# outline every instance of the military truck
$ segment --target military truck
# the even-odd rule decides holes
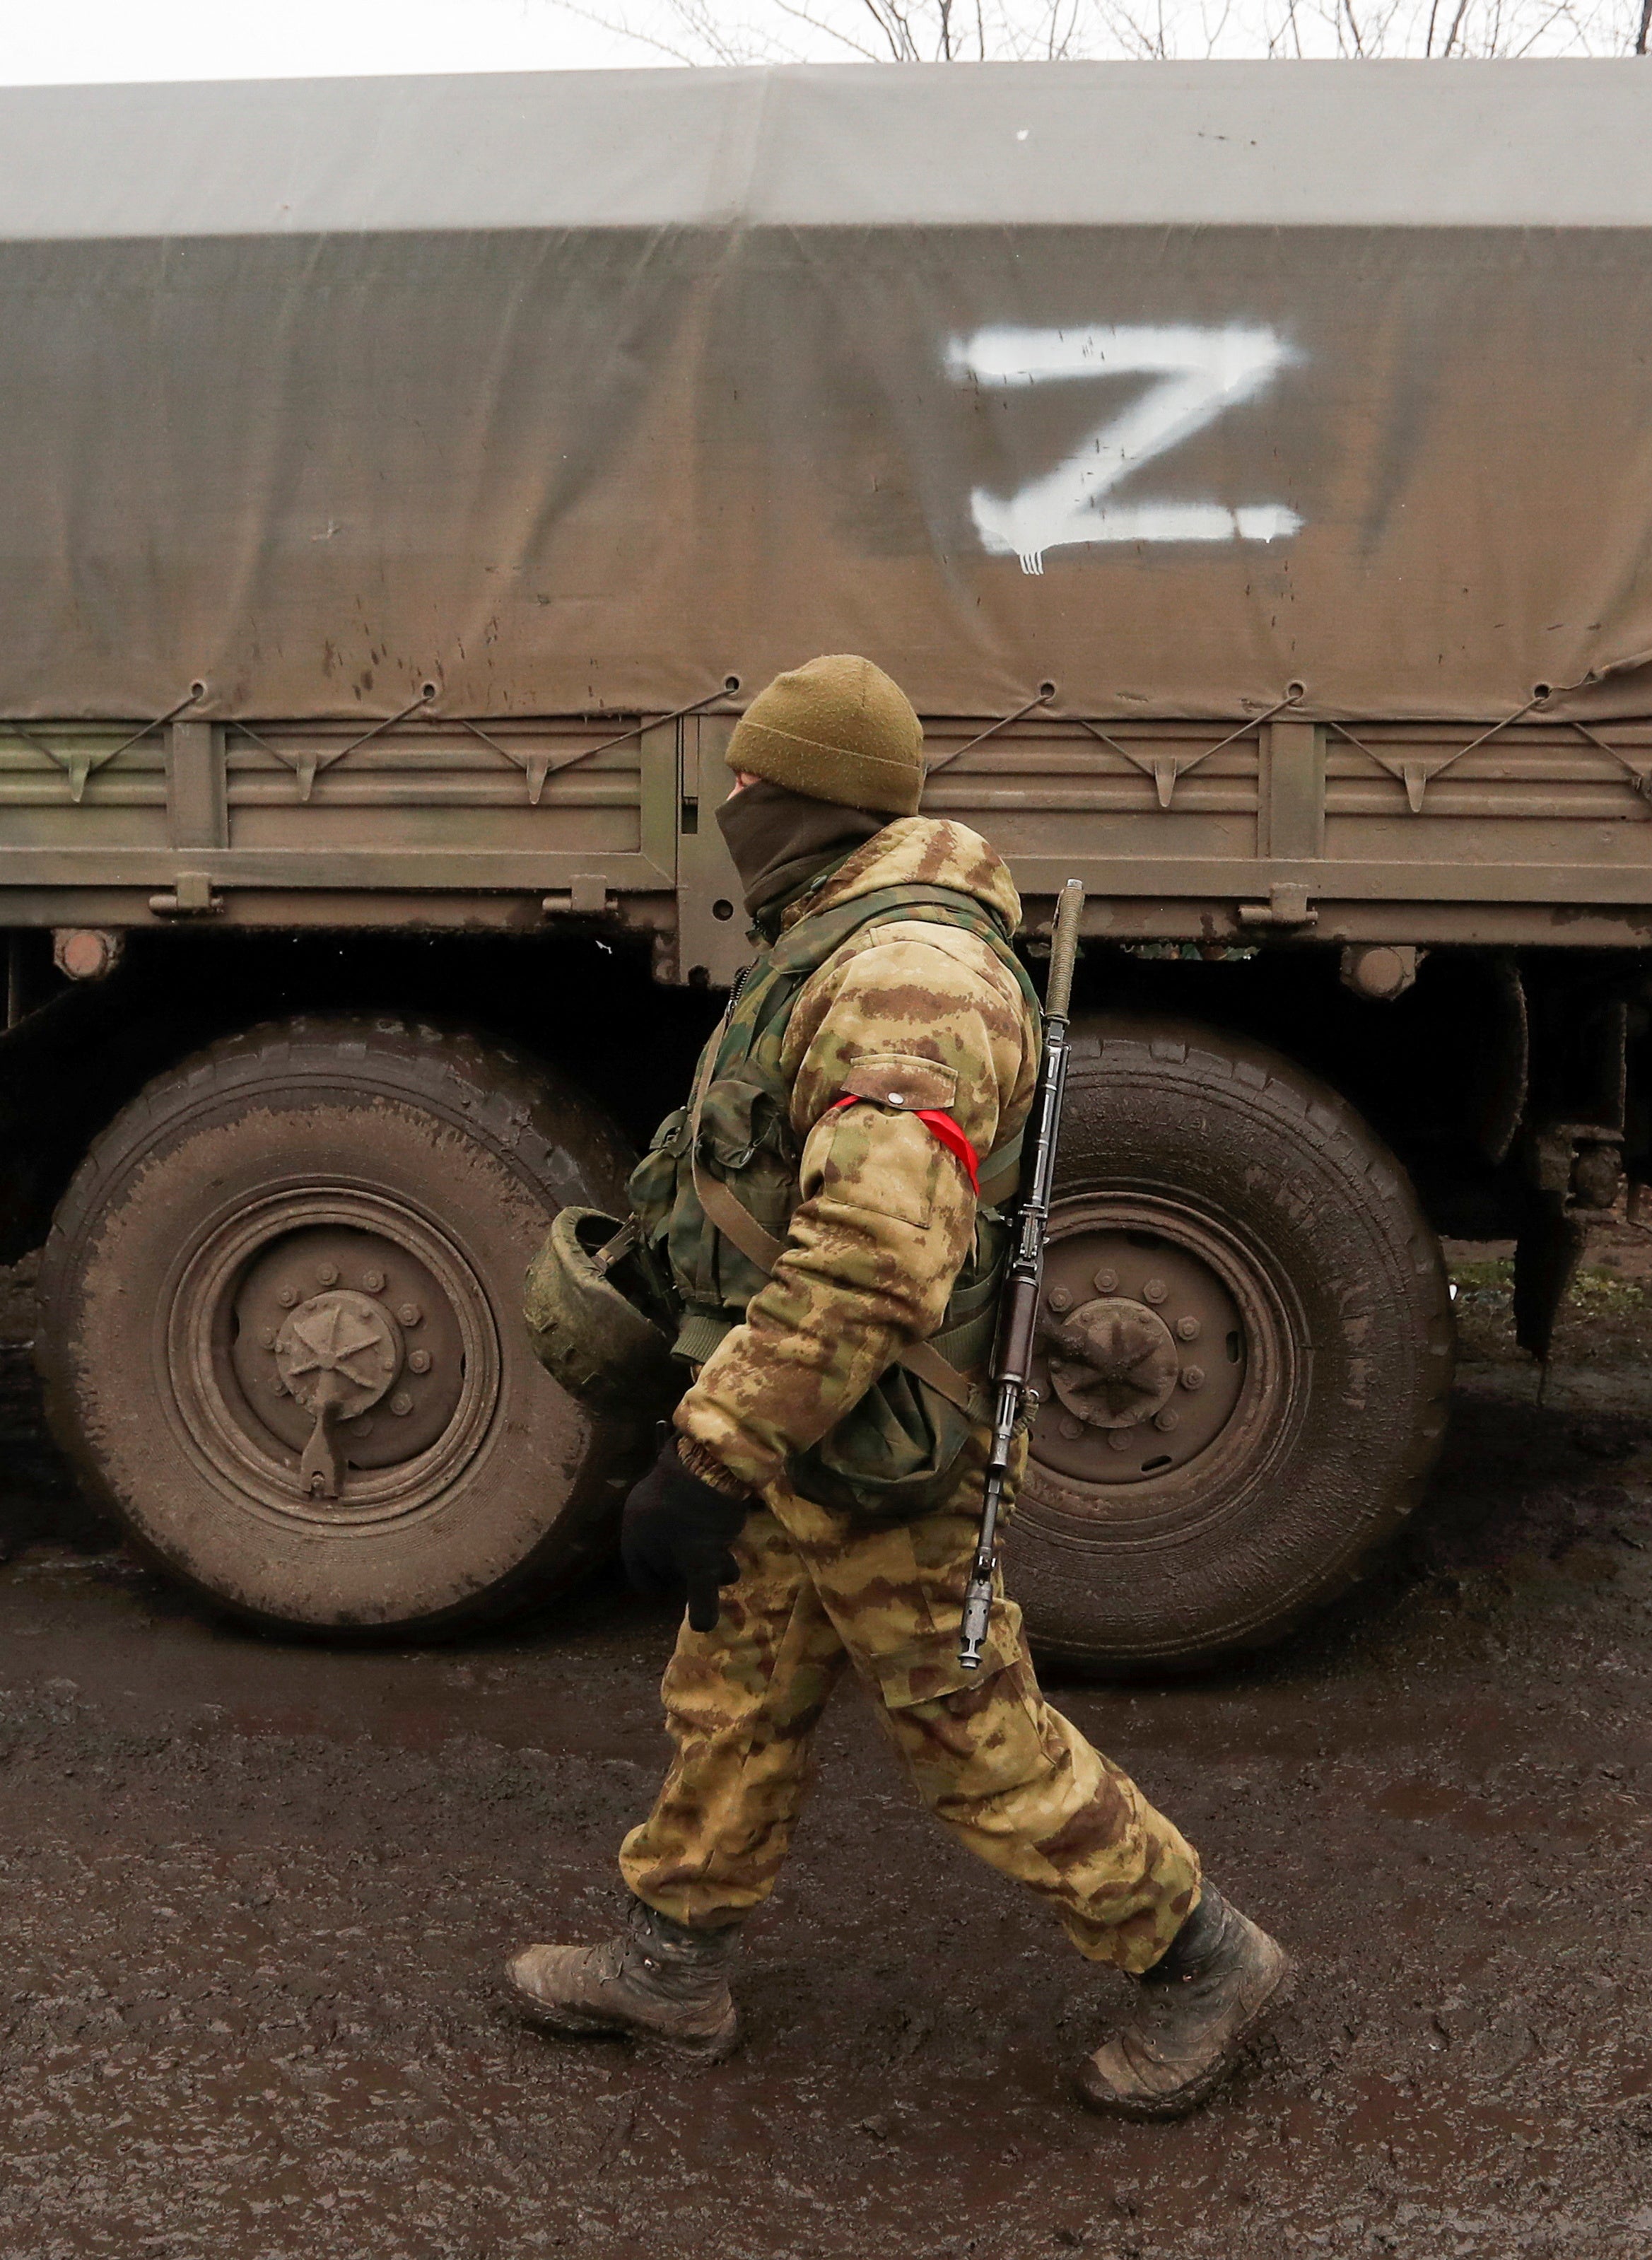
[[[8,1010],[0,1054],[0,1256],[41,1248],[39,1350],[53,1427],[85,1483],[150,1553],[211,1601],[267,1625],[423,1635],[554,1591],[604,1549],[635,1438],[580,1411],[533,1362],[519,1312],[522,1272],[560,1205],[619,1205],[629,1157],[670,1102],[749,942],[712,808],[741,703],[777,670],[823,650],[865,651],[905,684],[926,720],[930,812],[979,827],[1012,861],[1035,961],[1062,879],[1090,890],[1080,1016],[1030,1469],[1012,1538],[1015,1581],[1047,1652],[1114,1670],[1197,1662],[1264,1641],[1343,1588],[1420,1499],[1442,1429],[1454,1345],[1440,1237],[1515,1239],[1520,1337],[1540,1356],[1585,1220],[1648,1171],[1646,1019],[1652,884],[1652,68],[1634,63],[851,68],[6,90],[0,106],[0,866]]]

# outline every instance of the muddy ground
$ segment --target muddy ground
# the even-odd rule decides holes
[[[597,2260],[1023,2260],[1079,2250],[1104,2260],[1286,2260],[1373,2254],[1462,2260],[1652,2255],[1652,1321],[1650,1241],[1622,1227],[1606,1234],[1569,1309],[1545,1405],[1508,1337],[1506,1269],[1483,1251],[1461,1271],[1465,1362],[1449,1450],[1431,1509],[1363,1592],[1284,1650],[1195,1685],[1062,1689],[1061,1700],[1198,1841],[1224,1887],[1286,1938],[1304,1966],[1298,2005],[1217,2106],[1183,2128],[1098,2123],[1069,2103],[1064,2070],[1117,2011],[1124,1982],[1083,1968],[1039,1910],[936,1838],[851,1699],[828,1718],[817,1796],[782,1894],[750,1932],[744,2053],[702,2072],[639,2069],[619,2043],[552,2046],[516,2027],[493,1990],[501,1953],[530,1935],[598,1935],[614,1908],[614,1842],[647,1802],[662,1754],[653,1694],[670,1625],[600,1580],[548,1619],[463,1647],[363,1654],[269,1642],[204,1620],[121,1555],[74,1498],[35,1424],[22,1285],[5,1307],[0,1587],[0,2259],[498,2260],[561,2252]]]

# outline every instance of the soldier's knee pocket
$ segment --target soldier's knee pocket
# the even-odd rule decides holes
[[[1044,1796],[1064,1756],[1047,1734],[1035,1681],[1024,1660],[1016,1659],[966,1677],[967,1684],[886,1707],[886,1719],[926,1802],[940,1818],[969,1826],[987,1823],[989,1813],[1013,1813],[1028,1795]]]

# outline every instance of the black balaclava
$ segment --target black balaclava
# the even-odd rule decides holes
[[[849,808],[808,797],[761,778],[729,797],[716,808],[716,818],[744,888],[744,903],[747,914],[767,925],[781,909],[829,868],[892,821],[889,814]]]

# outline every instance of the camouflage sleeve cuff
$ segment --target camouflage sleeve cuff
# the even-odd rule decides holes
[[[693,1437],[679,1434],[676,1447],[678,1459],[686,1470],[711,1488],[735,1498],[745,1500],[752,1495],[750,1487],[734,1476],[722,1460],[703,1442]]]

